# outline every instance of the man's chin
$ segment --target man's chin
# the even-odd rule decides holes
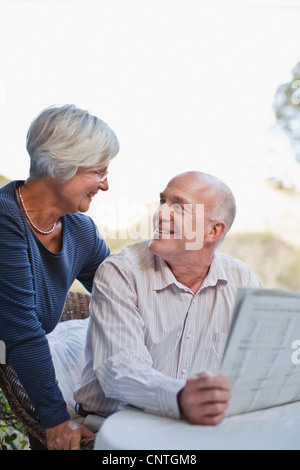
[[[159,242],[159,240],[160,239],[152,237],[154,238],[150,239],[149,244],[148,246],[150,251],[154,254],[156,254],[158,246],[157,246]]]
[[[170,248],[170,243],[172,243],[172,239],[171,241],[170,238],[166,239],[167,238],[155,237],[153,236],[149,243],[149,248],[152,253],[161,256],[162,252],[166,251],[165,250]]]

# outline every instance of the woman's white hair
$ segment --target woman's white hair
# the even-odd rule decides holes
[[[26,147],[31,159],[29,177],[36,179],[46,174],[64,181],[71,179],[76,173],[79,167],[97,169],[106,168],[111,159],[115,157],[119,150],[119,143],[115,134],[109,126],[103,121],[90,113],[71,104],[59,106],[52,106],[45,109],[32,121],[27,134]]]

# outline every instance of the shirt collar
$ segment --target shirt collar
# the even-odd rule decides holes
[[[167,287],[173,283],[182,289],[191,290],[182,284],[177,280],[165,261],[157,256],[155,254],[154,259],[154,269],[152,279],[152,284],[153,290],[161,290]],[[201,286],[200,290],[204,288],[204,287],[215,286],[220,282],[223,283],[228,283],[228,280],[221,262],[221,258],[217,250],[214,254],[208,273],[203,282]]]
[[[172,284],[178,284],[178,282],[166,262],[161,258],[155,255],[154,258],[154,266],[153,277],[152,282],[153,290],[161,290]]]
[[[228,283],[228,279],[223,266],[221,259],[220,253],[217,251],[215,251],[212,260],[208,273],[202,284],[201,288],[212,286],[216,286],[219,282],[227,284]]]

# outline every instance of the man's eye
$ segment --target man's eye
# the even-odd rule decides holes
[[[180,211],[184,210],[184,207],[178,203],[173,204],[172,206],[175,210]]]
[[[164,204],[165,204],[165,200],[161,199],[160,200],[160,206]]]

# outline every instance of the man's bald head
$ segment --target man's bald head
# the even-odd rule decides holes
[[[235,218],[236,212],[236,206],[235,199],[231,190],[224,182],[215,176],[210,174],[198,171],[189,171],[177,175],[170,180],[169,185],[173,182],[179,181],[183,184],[188,185],[193,191],[195,195],[199,194],[199,204],[203,203],[202,196],[204,190],[207,197],[208,195],[211,202],[209,209],[208,215],[211,221],[221,221],[225,223],[226,227],[222,239],[223,239],[228,232]]]

